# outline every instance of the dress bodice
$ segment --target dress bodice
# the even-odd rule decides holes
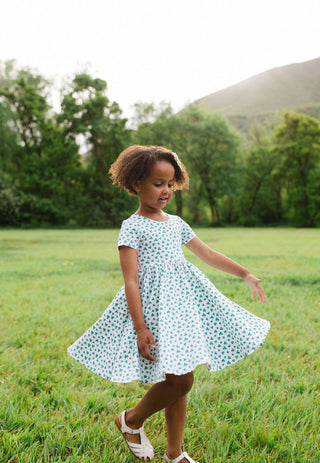
[[[140,269],[155,265],[162,265],[172,262],[180,262],[185,260],[182,250],[182,246],[192,239],[195,235],[190,226],[179,217],[172,215],[168,215],[168,220],[160,222],[135,214],[123,222],[119,235],[118,246],[126,245],[137,250],[138,265]]]

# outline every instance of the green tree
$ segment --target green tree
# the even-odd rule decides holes
[[[232,196],[236,196],[238,191],[237,172],[237,157],[240,141],[240,136],[229,124],[226,118],[219,114],[213,113],[207,113],[195,106],[191,106],[185,111],[179,114],[180,125],[183,127],[183,143],[192,175],[197,174],[201,181],[201,186],[204,190],[207,201],[211,214],[211,222],[214,226],[220,219],[219,204],[219,200],[226,195]]]
[[[131,124],[135,130],[139,129],[138,132],[144,132],[147,126],[152,126],[152,124],[160,120],[168,119],[172,116],[173,112],[170,103],[163,101],[158,104],[158,105],[153,102],[149,103],[145,102],[141,102],[134,104],[134,114],[131,120]]]
[[[175,192],[176,206],[176,213],[182,216],[182,198],[184,198],[186,212],[192,222],[206,222],[205,202],[210,211],[212,225],[216,224],[219,219],[220,211],[219,204],[222,197],[226,195],[236,196],[237,190],[236,162],[238,148],[240,141],[239,135],[232,129],[225,118],[221,115],[208,113],[195,106],[191,106],[186,110],[172,116],[171,107],[162,105],[161,111],[154,106],[145,104],[138,107],[139,111],[147,110],[145,117],[138,113],[137,121],[142,121],[134,135],[134,142],[144,144],[156,144],[163,145],[178,153],[190,173],[190,192]]]
[[[47,102],[48,82],[40,75],[28,69],[17,69],[11,66],[8,73],[1,78],[0,98],[7,111],[7,126],[15,128],[19,149],[15,151],[15,156],[10,155],[10,150],[5,150],[2,157],[8,160],[8,171],[13,175],[23,201],[20,209],[21,221],[35,224],[40,223],[59,224],[67,222],[72,212],[71,196],[77,197],[75,190],[76,179],[79,173],[80,165],[77,145],[71,141],[65,139],[63,131],[57,126],[51,113],[51,109]]]
[[[14,113],[6,105],[4,99],[0,97],[0,167],[1,171],[6,172],[11,174],[16,172],[16,160],[19,155],[21,148],[18,141],[18,135],[17,131],[13,122],[15,117]]]
[[[278,127],[275,132],[276,144],[273,149],[274,153],[279,156],[281,163],[279,172],[285,181],[286,193],[286,202],[287,216],[296,226],[315,226],[319,218],[320,198],[320,179],[319,175],[320,155],[320,124],[318,120],[304,114],[291,112],[284,114],[283,124]]]
[[[253,225],[257,223],[265,223],[276,222],[281,219],[281,182],[275,173],[275,169],[278,163],[278,158],[272,150],[272,138],[263,125],[256,125],[251,128],[251,141],[245,150],[242,162],[241,186],[240,201],[239,208],[241,212],[239,219],[240,223],[248,225]]]
[[[103,80],[91,76],[85,73],[75,76],[71,84],[63,92],[61,111],[57,119],[64,131],[65,137],[81,144],[86,148],[84,163],[85,169],[84,181],[86,197],[85,205],[82,209],[82,215],[81,224],[96,226],[113,226],[118,225],[122,218],[127,215],[134,200],[113,186],[107,174],[111,164],[117,156],[130,142],[130,132],[126,127],[127,120],[121,117],[121,111],[118,104],[110,101],[107,95],[107,83]]]
[[[21,215],[20,210],[23,203],[23,199],[14,179],[8,174],[3,171],[0,171],[0,226],[7,225],[19,225]]]

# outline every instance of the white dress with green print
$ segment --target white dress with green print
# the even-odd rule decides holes
[[[155,362],[146,360],[139,354],[136,334],[126,301],[124,286],[123,285],[99,320],[74,343],[68,348],[68,352],[72,357],[103,378],[116,382],[127,382],[138,380],[144,383],[154,383],[164,379],[166,373],[180,375],[194,370],[197,365],[206,364],[210,372],[222,369],[236,362],[252,352],[263,343],[270,326],[269,322],[257,317],[230,300],[218,291],[209,279],[196,267],[185,259],[181,247],[196,236],[191,228],[178,216],[168,215],[168,221],[160,222],[135,214],[122,223],[118,242],[118,246],[128,246],[137,250],[140,291],[145,322],[153,336],[156,346],[151,352],[157,358]]]

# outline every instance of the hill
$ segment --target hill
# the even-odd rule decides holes
[[[320,104],[320,58],[302,63],[297,63],[271,69],[247,79],[239,83],[209,95],[196,101],[194,104],[198,104],[203,105],[210,110],[218,111],[222,112],[232,119],[237,120],[243,118],[251,119],[259,114],[268,113],[270,117],[274,112],[285,109],[299,110],[318,117]]]

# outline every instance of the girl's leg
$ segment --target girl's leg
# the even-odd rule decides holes
[[[126,412],[125,419],[128,426],[134,429],[137,429],[142,426],[145,420],[150,416],[160,410],[168,407],[179,399],[187,394],[193,385],[193,373],[191,372],[184,375],[174,375],[168,374],[165,381],[158,383],[151,387],[142,399],[138,403],[135,407]],[[127,434],[126,437],[129,442],[140,443],[139,435],[133,435]],[[170,410],[169,408],[169,415],[171,416]],[[183,421],[184,424],[185,417]]]
[[[165,409],[165,413],[167,428],[167,446],[166,453],[169,458],[174,459],[181,455],[182,451],[182,442],[183,436],[186,417],[187,401],[187,395],[184,395],[171,404]],[[184,463],[185,459],[180,462]]]

